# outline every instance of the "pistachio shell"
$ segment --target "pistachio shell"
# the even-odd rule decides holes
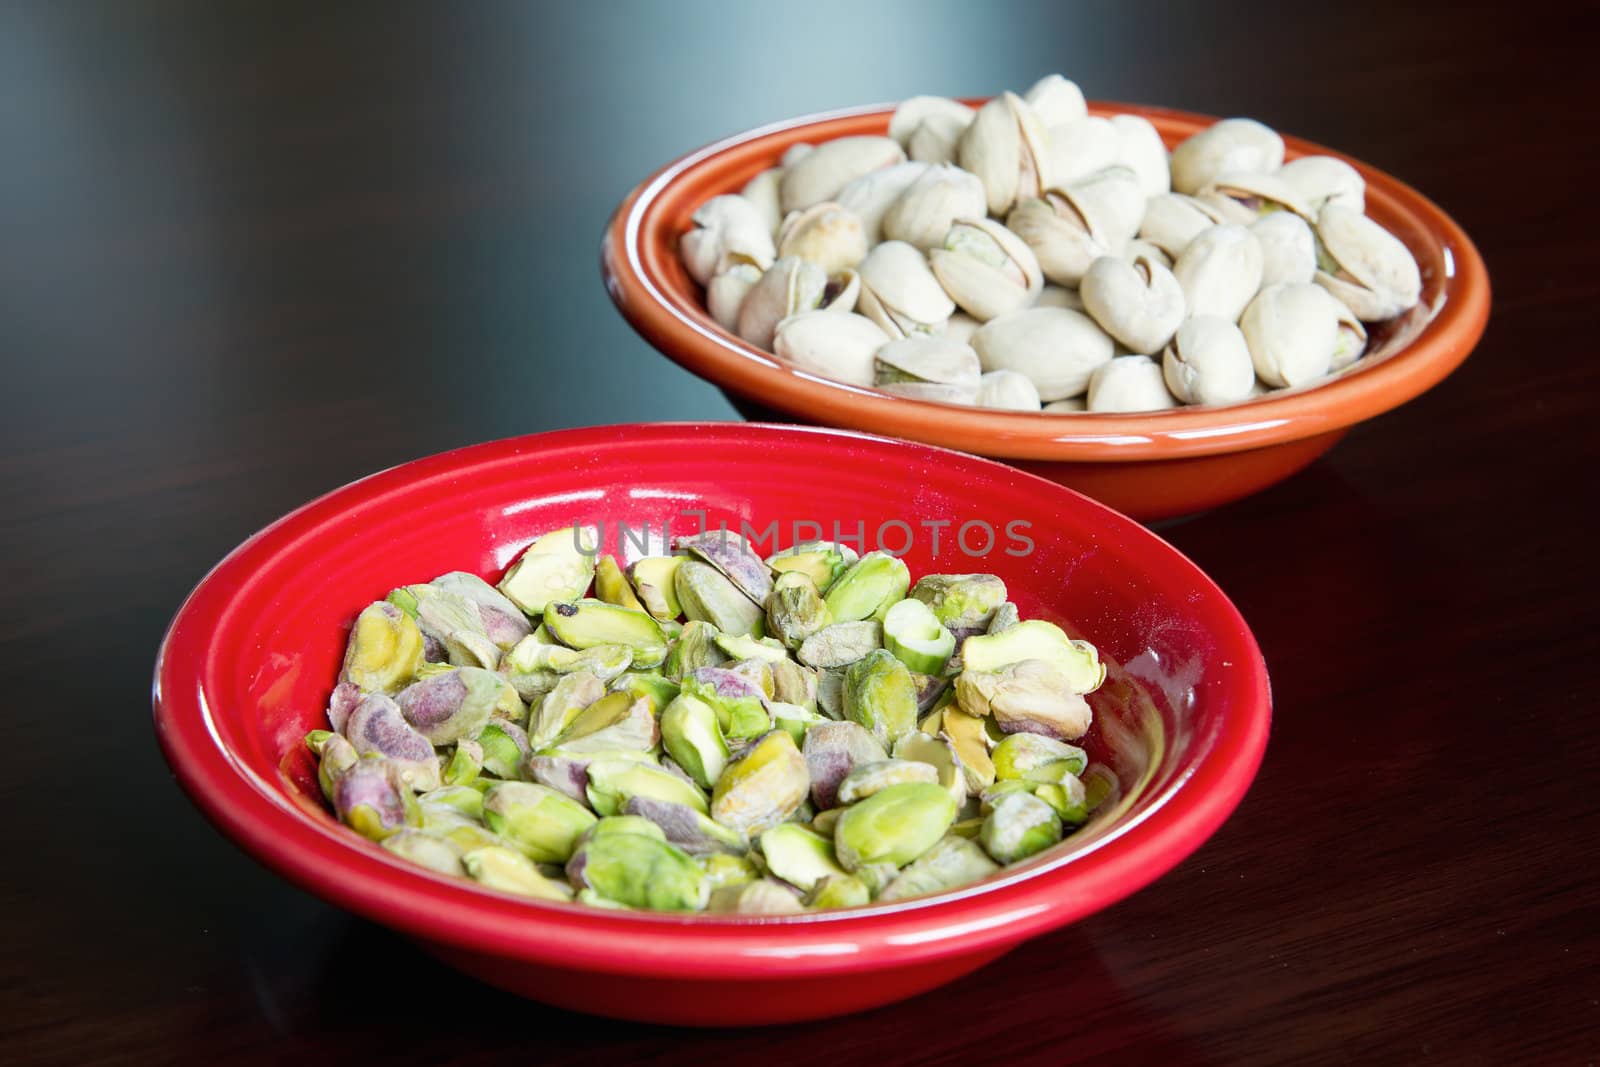
[[[1316,281],[1341,301],[1364,323],[1393,317],[1417,303],[1421,295],[1421,279],[1417,263],[1404,243],[1373,220],[1342,204],[1332,203],[1323,208],[1317,223],[1317,238],[1337,270],[1318,269]]]
[[[1212,405],[1238,402],[1248,398],[1256,381],[1254,368],[1244,336],[1235,324],[1217,316],[1199,315],[1185,320],[1163,353],[1162,366],[1164,379],[1170,392],[1183,403]]]
[[[1138,231],[1145,209],[1145,200],[1136,175],[1126,168],[1113,166],[1082,178],[1064,187],[1047,190],[1043,198],[1019,203],[1006,222],[1034,252],[1045,276],[1054,283],[1075,289],[1090,264],[1102,255],[1119,255]]]
[[[1040,119],[1048,128],[1084,118],[1087,114],[1087,105],[1083,94],[1077,84],[1059,74],[1049,74],[1036,81],[1022,97]]]
[[[852,136],[825,142],[792,163],[788,162],[780,183],[780,204],[785,214],[833,199],[853,180],[867,173],[905,161],[905,155],[900,145],[889,138],[872,136]]]
[[[838,206],[851,212],[859,219],[869,247],[877,245],[883,238],[883,225],[886,214],[903,193],[924,174],[929,165],[923,162],[905,162],[868,173],[854,180],[841,191],[836,202]]]
[[[891,338],[878,326],[862,315],[827,312],[806,312],[786,319],[778,325],[772,351],[782,359],[801,370],[850,385],[872,387],[874,377],[874,353]]]
[[[1123,114],[1112,116],[1109,120],[1117,135],[1117,164],[1127,167],[1137,175],[1141,190],[1147,198],[1161,195],[1170,191],[1170,174],[1167,149],[1159,133],[1149,120],[1139,115]]]
[[[795,256],[817,264],[831,275],[856,266],[867,254],[869,244],[866,231],[858,215],[834,202],[828,201],[792,213],[785,217],[779,232],[777,253],[784,257]]]
[[[1091,377],[1087,393],[1087,407],[1090,412],[1142,412],[1175,407],[1178,403],[1165,386],[1161,364],[1144,355],[1118,356],[1096,370]]]
[[[977,320],[963,312],[958,311],[947,320],[943,327],[939,332],[939,336],[949,340],[970,344],[971,337],[982,324]]]
[[[1309,221],[1316,218],[1292,186],[1274,174],[1253,172],[1223,174],[1206,185],[1196,195],[1199,200],[1213,207],[1225,221],[1248,225],[1267,214],[1278,211],[1288,211]]]
[[[712,278],[707,285],[707,309],[715,322],[730,332],[736,331],[739,313],[746,297],[762,276],[761,270],[751,263],[738,263]]]
[[[1248,346],[1257,377],[1268,384],[1281,387],[1305,384],[1328,374],[1339,337],[1340,304],[1321,287],[1310,284],[1272,286],[1262,290],[1246,309],[1240,322],[1240,330]]]
[[[788,316],[821,308],[829,286],[827,271],[815,263],[792,256],[779,259],[766,271],[745,296],[740,306],[734,329],[741,338],[764,350],[771,350],[777,325]]]
[[[1281,137],[1269,128],[1253,120],[1241,118],[1228,118],[1220,121],[1190,137],[1173,149],[1170,160],[1172,186],[1178,193],[1193,194],[1221,175],[1232,172],[1273,172],[1283,163],[1284,147]]]
[[[1343,370],[1353,365],[1365,351],[1368,338],[1365,327],[1348,307],[1341,303],[1340,308],[1339,334],[1329,369],[1334,373]]]
[[[783,171],[781,167],[773,167],[758,173],[741,188],[740,195],[755,207],[769,235],[775,235],[782,218],[779,196],[779,188]],[[756,268],[759,275],[760,268]]]
[[[1085,116],[1063,123],[1052,125],[1048,133],[1052,175],[1055,186],[1067,185],[1116,164],[1121,146],[1121,140],[1114,126],[1107,119],[1095,116]]]
[[[1124,260],[1107,256],[1094,261],[1082,279],[1080,291],[1085,308],[1101,328],[1132,352],[1146,355],[1159,352],[1170,340],[1185,317],[1184,294],[1175,277],[1166,267],[1146,257]]]
[[[1063,399],[1084,392],[1094,369],[1110,361],[1115,351],[1112,340],[1089,316],[1063,308],[1031,308],[996,319],[983,326],[972,339],[985,371],[1011,370],[1022,374],[1034,385],[1042,402]]]
[[[930,118],[939,117],[959,122],[964,124],[971,121],[975,113],[974,109],[953,99],[934,96],[921,95],[908,98],[900,103],[890,118],[888,136],[905,147],[917,127]]]
[[[1037,258],[1027,244],[1014,233],[991,219],[971,218],[957,220],[945,236],[943,245],[928,254],[933,272],[952,299],[974,318],[986,321],[1000,315],[1026,307],[1037,295],[1043,284],[1043,278]]]
[[[977,176],[984,186],[989,214],[1003,216],[1017,200],[1035,197],[1051,185],[1051,162],[1045,130],[1031,106],[1013,93],[1006,92],[981,107],[959,140],[957,157],[963,169]]]
[[[1037,308],[1063,308],[1085,313],[1086,309],[1078,290],[1047,283],[1033,306]]]
[[[1263,264],[1263,287],[1281,284],[1302,284],[1312,281],[1316,270],[1315,240],[1310,225],[1298,215],[1282,211],[1266,214],[1249,226],[1261,245]]]
[[[957,218],[982,218],[987,213],[987,202],[983,184],[976,176],[951,164],[929,165],[889,206],[882,217],[882,230],[884,238],[908,243],[921,251],[938,247]]]
[[[1159,248],[1175,260],[1197,235],[1222,221],[1214,207],[1192,197],[1175,192],[1149,198],[1137,236]]]
[[[877,245],[861,264],[859,271],[861,290],[859,305],[861,313],[871,319],[892,339],[937,332],[955,310],[955,304],[945,292],[920,250],[902,241],[891,240]]]
[[[877,353],[876,374],[879,388],[900,395],[939,399],[956,396],[958,402],[971,402],[976,398],[981,372],[979,357],[970,345],[938,336],[903,337],[884,346]],[[933,390],[915,387],[938,387]]]
[[[981,377],[976,405],[985,408],[1031,412],[1041,410],[1042,403],[1036,386],[1026,375],[1014,370],[1002,369],[984,373]]]
[[[1314,214],[1319,214],[1326,204],[1338,204],[1358,212],[1364,212],[1365,183],[1359,172],[1343,160],[1326,156],[1306,156],[1284,163],[1277,172],[1277,176],[1295,189],[1301,200]]]
[[[1194,237],[1177,258],[1172,272],[1183,289],[1188,315],[1215,315],[1235,322],[1260,288],[1263,271],[1263,258],[1260,243],[1250,229],[1234,224],[1221,224],[1205,230]]]
[[[775,256],[771,231],[760,211],[752,201],[736,195],[719,195],[703,203],[691,216],[694,227],[680,238],[680,250],[687,270],[698,283],[705,285],[717,274],[740,262],[747,262],[762,270],[770,266]]]
[[[923,120],[912,133],[906,144],[907,153],[910,159],[932,165],[953,163],[957,160],[961,138],[972,120],[954,115],[934,114]]]

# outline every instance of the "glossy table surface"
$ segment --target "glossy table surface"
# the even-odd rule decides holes
[[[1302,13],[1275,6],[904,3],[815,3],[797,13],[731,3],[385,5],[102,3],[0,4],[0,690],[6,695],[8,840],[0,915],[0,1046],[8,1063],[600,1061],[1059,1062],[1594,1062],[1600,1055],[1600,716],[1594,713],[1597,419],[1600,237],[1585,222],[1598,175],[1580,111],[1596,84],[1582,9],[1403,11],[1361,3]],[[1256,630],[1273,675],[1277,717],[1262,773],[1235,816],[1189,861],[1131,900],[1018,950],[954,987],[822,1026],[703,1033],[603,1022],[515,1000],[446,970],[404,940],[287,887],[214,833],[171,782],[151,732],[147,688],[157,641],[183,595],[227,549],[293,505],[375,469],[463,443],[586,423],[735,417],[721,395],[646,348],[614,313],[597,279],[597,242],[611,207],[652,168],[692,146],[782,116],[924,92],[983,95],[1059,68],[1093,95],[1253,117],[1368,160],[1423,190],[1461,222],[1485,253],[1496,294],[1487,336],[1462,369],[1419,401],[1355,431],[1321,462],[1264,495],[1160,530],[1226,588]]]

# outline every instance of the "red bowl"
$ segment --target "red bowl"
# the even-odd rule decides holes
[[[155,670],[155,726],[166,757],[189,796],[221,830],[274,871],[331,902],[413,937],[442,959],[492,984],[550,1003],[603,1015],[701,1026],[766,1023],[834,1015],[900,999],[968,973],[1028,938],[1076,920],[1145,886],[1196,848],[1239,803],[1262,757],[1271,712],[1267,677],[1256,643],[1234,606],[1190,561],[1142,527],[1081,496],[1001,464],[933,448],[856,434],[747,424],[654,424],[563,431],[469,447],[384,471],[311,502],[252,537],[223,560],[186,599],[166,635]],[[603,521],[614,545],[624,524],[692,532],[699,522],[688,510],[702,508],[711,524],[751,522],[769,550],[792,542],[795,521],[865,530],[866,547],[902,548],[904,522],[914,540],[905,556],[912,572],[986,570],[1002,575],[1024,616],[1051,618],[1099,645],[1112,677],[1092,699],[1097,721],[1084,746],[1118,775],[1124,797],[1063,844],[982,884],[915,902],[789,917],[679,916],[623,912],[523,900],[405,863],[339,825],[324,808],[302,736],[320,725],[353,616],[397,584],[461,568],[494,578],[537,533],[579,522]],[[927,522],[949,521],[935,550]],[[978,557],[985,540],[980,522],[995,529],[988,555]]]
[[[1351,371],[1314,386],[1283,390],[1240,404],[1129,414],[1052,414],[997,411],[896,397],[820,378],[795,369],[722,329],[705,310],[703,292],[681,265],[676,245],[696,209],[715,194],[737,192],[753,175],[773,165],[791,144],[886,132],[892,107],[875,106],[795,119],[733,136],[669,163],[625,198],[608,225],[602,248],[602,272],[610,297],[638,332],[668,357],[719,386],[745,417],[796,421],[870,431],[998,458],[1083,492],[1141,520],[1193,513],[1250,495],[1297,472],[1333,446],[1354,424],[1406,403],[1441,380],[1466,358],[1483,332],[1491,299],[1483,260],[1460,227],[1432,202],[1390,175],[1311,142],[1285,136],[1287,159],[1309,154],[1335,155],[1359,169],[1367,184],[1367,213],[1397,235],[1413,251],[1423,275],[1422,303],[1404,316],[1375,330],[1372,349]],[[1217,120],[1207,116],[1139,105],[1094,103],[1093,114],[1131,113],[1150,119],[1170,147]]]

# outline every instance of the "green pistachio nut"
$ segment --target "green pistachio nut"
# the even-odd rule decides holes
[[[442,769],[441,778],[443,786],[465,786],[477,780],[483,769],[484,750],[475,740],[461,739],[456,743]]]
[[[807,769],[812,799],[818,809],[832,809],[838,802],[838,788],[855,767],[888,759],[888,755],[883,745],[862,725],[852,721],[828,722],[815,725],[807,732],[801,747]]]
[[[449,840],[421,830],[407,827],[396,831],[379,842],[384,849],[413,863],[446,875],[462,876],[466,873],[461,860],[462,849]]]
[[[381,601],[368,605],[357,618],[348,642],[340,680],[353,683],[363,692],[396,693],[410,683],[423,662],[423,637],[415,621],[394,605]]]
[[[334,731],[315,729],[305,735],[303,742],[313,755],[320,757],[327,742],[340,734]]]
[[[976,841],[980,834],[985,820],[981,816],[968,819],[959,820],[950,827],[949,834],[971,840]]]
[[[1092,711],[1083,696],[1074,690],[1072,680],[1049,661],[1026,659],[992,670],[978,670],[969,665],[956,680],[957,701],[964,712],[991,718],[1003,733],[1027,732],[1062,740],[1074,740],[1087,732],[1092,720]]]
[[[489,846],[468,851],[462,858],[462,863],[471,878],[488,888],[536,899],[567,902],[574,896],[570,887],[542,874],[534,863],[525,856],[504,847]]]
[[[714,853],[744,854],[749,844],[740,834],[714,821],[691,805],[642,795],[628,797],[623,807],[623,813],[648,819],[662,830],[667,841],[691,855],[699,856]]]
[[[883,635],[881,624],[871,619],[831,624],[812,634],[801,644],[796,653],[797,659],[806,666],[823,670],[847,667],[863,658],[869,653],[882,647]]]
[[[838,800],[841,804],[850,805],[867,798],[891,786],[909,782],[937,783],[937,770],[929,764],[908,760],[889,759],[859,764],[838,784]]]
[[[587,797],[595,812],[603,816],[620,814],[628,800],[634,797],[646,797],[682,804],[704,814],[708,810],[706,798],[699,788],[658,766],[612,755],[602,755],[590,761],[587,768]]]
[[[985,631],[989,635],[996,635],[1012,628],[1020,623],[1020,614],[1015,604],[1007,600],[997,608]]]
[[[699,668],[720,666],[728,662],[729,658],[715,642],[719,631],[709,623],[691,619],[673,642],[662,668],[663,674],[670,679],[679,680]]]
[[[554,742],[584,710],[606,696],[604,683],[590,671],[579,670],[562,677],[534,711],[530,723],[530,743],[535,750],[544,748]]]
[[[1030,733],[1013,733],[1004,738],[993,750],[992,755],[997,779],[1031,778],[1035,772],[1050,764],[1066,761],[1072,775],[1080,774],[1087,765],[1087,754],[1080,748],[1043,735]],[[1057,776],[1034,779],[1040,781],[1057,781]]]
[[[857,876],[846,874],[825,876],[817,880],[806,895],[803,902],[809,909],[822,910],[862,906],[871,902],[871,893],[866,884]]]
[[[660,730],[663,747],[703,788],[710,789],[721,775],[729,757],[727,744],[723,736],[716,711],[710,704],[690,694],[682,693],[668,705],[661,715]]]
[[[889,608],[883,619],[883,634],[885,647],[912,671],[924,675],[939,675],[955,651],[956,638],[940,621],[928,605],[919,600],[907,598]]]
[[[606,695],[579,713],[557,740],[557,747],[568,753],[607,753],[617,751],[643,751],[652,749],[659,742],[659,728],[648,697],[638,698],[627,692],[615,692]]]
[[[725,668],[697,668],[683,679],[683,692],[709,705],[715,712],[724,736],[729,739],[753,739],[771,728],[770,716],[766,710],[766,694],[757,681],[753,681],[747,673]]]
[[[746,539],[732,531],[720,530],[707,530],[697,534],[676,539],[676,547],[720,571],[742,593],[756,604],[765,604],[772,589],[771,573],[763,560],[755,553]]]
[[[903,664],[886,650],[879,649],[872,652],[847,668],[844,689],[844,717],[867,728],[882,745],[889,746],[900,736],[915,729],[917,721],[916,691],[909,672]]]
[[[1051,806],[1059,817],[1064,827],[1077,827],[1086,822],[1090,812],[1085,786],[1079,778],[1067,776],[1059,782],[1036,783],[1033,788],[1034,795]]]
[[[857,554],[847,546],[826,542],[806,542],[767,557],[766,563],[775,574],[800,573],[808,577],[819,592],[824,593],[858,558]]]
[[[947,737],[931,736],[918,730],[905,734],[895,743],[893,754],[896,759],[916,761],[933,767],[938,783],[949,791],[958,804],[964,803],[968,796],[967,775],[952,742]]]
[[[710,816],[723,825],[748,837],[785,821],[797,810],[805,799],[810,786],[806,762],[790,735],[782,730],[772,730],[764,735],[727,766],[715,784],[710,807]]]
[[[334,809],[340,820],[370,840],[380,841],[403,827],[419,825],[421,812],[400,767],[381,758],[359,759],[334,777],[332,785]]]
[[[831,721],[820,715],[803,707],[776,701],[769,701],[767,707],[774,725],[788,732],[798,745],[802,744],[807,732],[816,725]]]
[[[749,635],[759,634],[764,622],[764,610],[715,567],[696,559],[685,559],[674,575],[674,589],[684,613],[689,620],[705,622],[723,633]]]
[[[747,635],[718,634],[715,640],[717,644],[732,660],[744,662],[755,661],[768,664],[768,671],[773,663],[787,660],[788,652],[782,643],[772,638],[757,638]]]
[[[799,571],[790,571],[779,575],[766,602],[767,631],[791,649],[798,649],[806,638],[827,626],[833,619],[822,596],[809,576]]]
[[[627,574],[639,600],[647,611],[659,620],[675,620],[682,612],[675,589],[676,572],[684,558],[679,556],[665,557],[648,557],[635,561],[628,569]]]
[[[597,821],[593,813],[560,792],[538,784],[522,782],[502,782],[494,785],[483,796],[484,820],[489,829],[513,842],[532,859],[539,862],[561,863],[569,859],[580,835]]]
[[[817,671],[817,704],[819,712],[833,720],[842,720],[844,716],[844,692],[845,668],[825,669]]]
[[[705,908],[708,891],[704,873],[694,859],[676,847],[654,837],[627,833],[594,836],[575,851],[566,868],[568,879],[574,888],[591,890],[602,897],[632,907],[660,911],[696,911]]]
[[[530,777],[539,784],[547,786],[580,803],[587,804],[587,767],[590,760],[579,756],[561,756],[546,754],[540,754],[529,757],[527,768]]]
[[[604,645],[580,651],[556,644],[543,643],[530,635],[503,657],[499,669],[522,699],[536,706],[559,682],[564,675],[580,672],[590,673],[604,684],[625,673],[632,664],[633,651],[625,646]]]
[[[429,584],[406,587],[414,602],[416,622],[424,637],[435,648],[443,650],[452,665],[481,667],[492,670],[498,668],[502,650],[488,637],[476,604],[461,594]]]
[[[1081,774],[1081,780],[1084,785],[1088,810],[1092,812],[1116,803],[1121,797],[1121,787],[1120,782],[1113,771],[1104,765],[1096,763],[1088,766]]]
[[[770,915],[797,914],[805,910],[798,894],[790,887],[769,878],[762,878],[746,883],[724,886],[710,894],[707,910],[714,913]]]
[[[649,701],[652,712],[658,715],[681,693],[681,685],[654,671],[630,671],[618,676],[609,685],[609,691],[627,693],[636,698],[643,698]]]
[[[824,599],[833,619],[844,622],[873,618],[881,621],[890,606],[905,598],[910,585],[909,570],[901,559],[881,551],[867,554],[846,570],[827,591]]]
[[[998,872],[1000,868],[975,841],[959,836],[946,836],[901,871],[879,894],[878,900],[892,901],[952,890],[982,879]]]
[[[758,657],[738,660],[723,668],[753,685],[762,697],[768,699],[772,698],[774,687],[772,661],[765,658]],[[706,677],[703,673],[696,677]]]
[[[331,734],[322,740],[318,765],[318,779],[323,795],[329,802],[333,803],[335,782],[339,776],[359,761],[361,757],[352,744],[340,734]]]
[[[811,819],[810,827],[814,832],[824,836],[831,840],[835,831],[838,818],[843,814],[844,808],[836,807],[820,811]]]
[[[599,556],[596,562],[594,585],[597,598],[611,605],[646,613],[646,608],[639,599],[613,556],[608,554]]]
[[[524,765],[531,751],[527,733],[515,724],[504,720],[490,719],[476,740],[482,751],[482,769],[492,775],[501,779],[514,780],[521,778]]]
[[[847,809],[835,826],[835,850],[841,865],[852,872],[871,864],[887,863],[899,867],[911,862],[935,844],[955,819],[958,807],[947,790],[932,782],[907,782],[889,786]]]
[[[483,793],[476,789],[465,785],[446,785],[418,795],[418,801],[426,810],[429,805],[446,807],[469,819],[481,820],[483,816]]]
[[[772,697],[777,701],[802,707],[812,711],[818,710],[817,694],[818,672],[789,659],[772,664],[774,687]]]
[[[784,823],[764,831],[759,838],[760,849],[770,873],[802,891],[809,890],[819,879],[830,876],[844,876],[848,873],[837,863],[832,841],[796,823]]]
[[[601,818],[587,829],[579,840],[581,844],[605,834],[624,833],[639,834],[665,842],[667,839],[661,827],[648,819],[634,815],[622,814]]]
[[[988,574],[943,574],[923,576],[911,590],[910,597],[927,605],[942,624],[961,637],[984,633],[1000,605],[1006,602],[1006,586],[999,577]]]
[[[1029,792],[1007,792],[995,798],[980,834],[979,841],[986,852],[999,864],[1011,864],[1027,858],[1059,842],[1063,834],[1061,819],[1050,805]]]
[[[531,634],[533,626],[519,607],[488,583],[476,575],[457,571],[442,575],[429,584],[434,587],[464,598],[472,603],[477,610],[481,630],[497,648],[507,651]]]
[[[1088,642],[1071,639],[1057,626],[1042,619],[1018,623],[999,633],[969,638],[962,646],[962,662],[964,670],[993,672],[1026,660],[1041,660],[1053,666],[1063,677],[1070,692],[1084,694],[1096,690],[1105,679],[1105,669],[1094,646]]]
[[[646,612],[617,606],[598,599],[583,599],[570,601],[552,601],[547,605],[544,620],[551,633],[564,644],[579,650],[608,645],[621,645],[632,650],[632,665],[643,668],[659,665],[666,657],[667,639],[657,620]]]
[[[551,602],[567,602],[582,597],[595,574],[595,558],[593,551],[599,544],[598,531],[591,527],[558,529],[535,540],[508,570],[497,588],[528,615],[542,615]]]
[[[963,712],[955,704],[942,709],[940,720],[940,735],[950,742],[965,773],[968,792],[972,794],[980,793],[995,781],[995,770],[992,760],[989,742],[983,719]]]
[[[1000,797],[1016,793],[1033,793],[1035,784],[1018,779],[1010,780],[997,780],[979,795],[980,807],[980,813],[986,817],[993,809],[993,805]]]
[[[741,885],[758,880],[762,874],[752,861],[746,857],[725,852],[713,852],[696,856],[696,862],[701,866],[709,890],[713,893],[722,888]]]

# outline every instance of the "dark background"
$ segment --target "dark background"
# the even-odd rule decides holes
[[[494,1059],[650,1062],[1058,1062],[1075,1055],[1139,1062],[1593,1062],[1600,1053],[1599,723],[1595,697],[1597,302],[1594,16],[1578,6],[1393,9],[1387,4],[665,3],[588,4],[0,3],[0,670],[7,738],[5,878],[0,899],[0,1045],[11,1063]],[[984,96],[1059,69],[1093,96],[1252,116],[1385,168],[1439,201],[1481,245],[1497,292],[1487,336],[1464,368],[1427,396],[1362,428],[1308,472],[1261,496],[1163,530],[1227,589],[1256,629],[1273,673],[1278,719],[1263,771],[1237,815],[1196,855],[1148,891],[924,998],[820,1026],[700,1034],[573,1017],[486,989],[270,876],[208,827],[171,782],[149,728],[148,681],[161,631],[186,592],[229,547],[292,506],[372,470],[463,443],[587,423],[735,417],[721,395],[645,347],[609,306],[596,271],[602,225],[627,190],[668,159],[725,134],[782,117],[924,92]]]

